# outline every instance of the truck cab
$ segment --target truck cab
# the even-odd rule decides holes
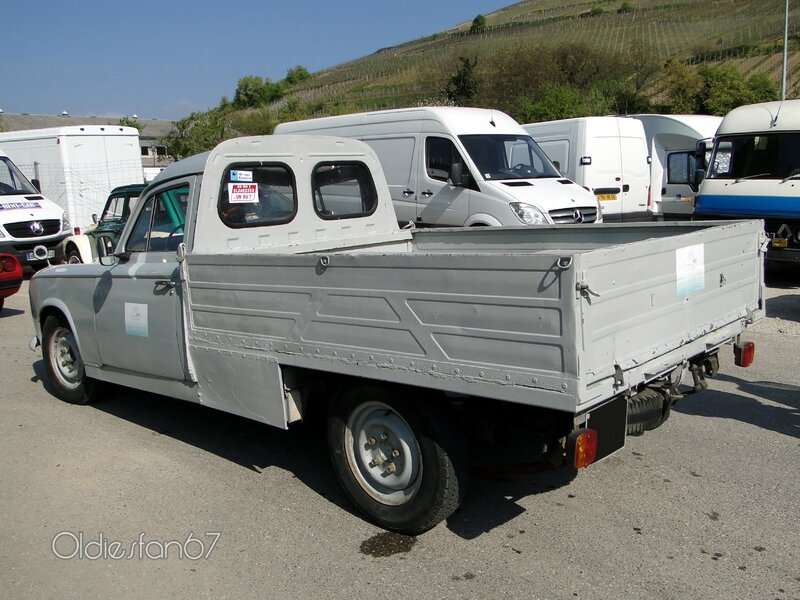
[[[90,262],[98,257],[97,242],[102,238],[108,247],[114,248],[119,237],[139,197],[146,186],[142,184],[132,184],[118,187],[112,190],[106,202],[100,217],[93,215],[94,226],[85,230],[82,234],[77,234],[64,239],[64,253],[67,262],[72,264]]]

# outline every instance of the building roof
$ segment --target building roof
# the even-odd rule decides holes
[[[9,113],[0,113],[0,131],[9,132],[13,131],[82,125],[118,125],[120,117],[71,116],[65,115],[40,115]],[[140,132],[140,139],[144,141],[157,141],[172,130],[175,121],[166,120],[137,118],[136,122],[142,125]]]

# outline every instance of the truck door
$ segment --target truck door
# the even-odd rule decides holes
[[[417,221],[421,223],[454,226],[462,226],[469,216],[469,188],[452,186],[447,183],[451,165],[455,163],[462,163],[465,174],[469,170],[466,163],[451,139],[443,136],[424,135],[424,154],[420,164],[417,197]]]
[[[661,190],[661,210],[664,215],[679,216],[687,216],[692,214],[696,193],[691,187],[694,176],[696,161],[694,151],[679,151],[666,153],[666,168],[663,178],[663,186]]]
[[[650,182],[650,175],[647,144],[643,137],[620,136],[620,150],[622,165],[621,198],[621,209],[624,220],[640,219],[647,215],[647,199]]]
[[[118,249],[116,262],[100,272],[94,294],[96,333],[101,360],[104,365],[139,374],[178,380],[185,380],[186,362],[182,308],[184,288],[176,253],[179,244],[183,241],[186,206],[191,190],[190,181],[174,182],[154,190],[139,202],[134,216],[135,222]]]

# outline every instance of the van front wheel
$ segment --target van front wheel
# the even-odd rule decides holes
[[[331,456],[339,480],[347,496],[364,515],[383,528],[411,535],[422,533],[448,517],[459,505],[464,495],[467,468],[465,446],[449,415],[431,398],[401,396],[399,389],[374,385],[361,385],[347,391],[333,406],[328,425],[328,437]]]

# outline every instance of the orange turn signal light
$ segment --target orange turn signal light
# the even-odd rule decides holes
[[[748,367],[753,363],[755,354],[755,342],[745,342],[741,344],[734,344],[734,357],[736,365],[742,367]]]
[[[584,468],[594,462],[597,452],[598,432],[592,429],[579,429],[572,432],[568,438],[569,444],[568,446],[572,464],[576,469]]]
[[[788,246],[788,240],[784,238],[773,238],[771,242],[772,247],[779,248],[787,248]]]

